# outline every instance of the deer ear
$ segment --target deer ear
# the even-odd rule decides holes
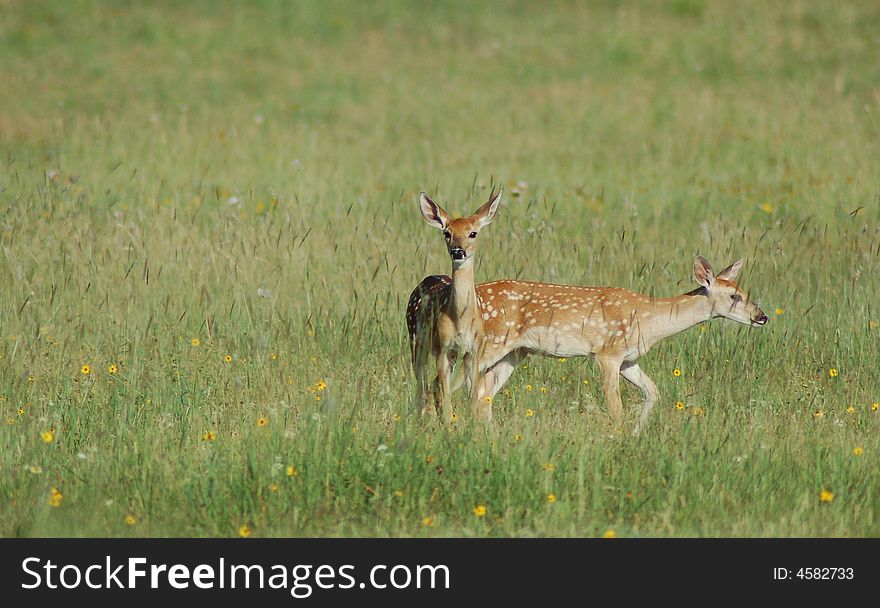
[[[721,271],[716,275],[718,279],[719,278],[727,280],[734,280],[738,275],[741,269],[743,264],[743,260],[739,259]]]
[[[419,197],[420,209],[423,217],[427,223],[439,229],[444,230],[448,226],[451,221],[450,216],[438,205],[423,192],[421,192]]]
[[[714,280],[714,274],[711,266],[708,261],[701,256],[697,256],[694,263],[694,277],[697,283],[704,287],[709,288]]]
[[[500,188],[497,194],[493,192],[490,196],[489,201],[483,205],[476,211],[472,217],[477,222],[479,227],[482,228],[490,224],[493,220],[496,214],[502,200],[503,188]]]

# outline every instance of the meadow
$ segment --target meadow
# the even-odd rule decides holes
[[[0,2],[0,502],[0,536],[842,536],[880,536],[880,49],[880,9],[872,3],[655,1],[539,2],[111,2]],[[611,429],[594,361],[532,357],[497,397],[491,427],[473,419],[459,391],[454,425],[416,415],[403,309],[410,291],[425,275],[451,272],[443,238],[418,215],[418,191],[425,190],[452,214],[471,213],[498,183],[505,187],[505,205],[480,240],[477,281],[509,278],[586,285],[616,285],[664,297],[691,291],[693,258],[700,253],[720,269],[741,256],[746,264],[739,280],[771,318],[760,330],[718,319],[662,342],[639,362],[660,389],[660,400],[642,437],[630,437],[642,398],[631,386],[622,386],[627,428]]]

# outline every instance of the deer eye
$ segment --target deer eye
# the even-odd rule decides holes
[[[470,239],[474,239],[477,237],[477,233],[478,232],[474,231],[470,233],[469,236]]]
[[[738,303],[742,301],[742,297],[738,294],[735,294],[731,295],[731,298],[734,303]]]
[[[443,233],[444,236],[446,240],[449,240],[451,238],[451,234],[448,230],[444,230]]]

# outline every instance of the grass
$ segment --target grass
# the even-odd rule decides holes
[[[234,536],[244,524],[257,536],[599,536],[612,529],[617,536],[880,536],[879,413],[880,294],[880,98],[876,8],[862,3],[691,2],[503,3],[178,3],[2,2],[0,26],[0,354],[0,533],[4,536]],[[699,252],[719,267],[745,256],[742,281],[772,318],[760,331],[719,320],[668,339],[640,361],[662,394],[646,433],[637,440],[610,429],[594,362],[531,358],[496,399],[494,426],[477,424],[456,395],[458,423],[447,428],[415,416],[402,306],[423,275],[450,271],[441,236],[418,217],[417,192],[425,188],[451,213],[469,213],[485,200],[493,182],[507,186],[503,211],[480,241],[478,281],[508,277],[588,285],[616,285],[664,296],[690,291],[693,256]],[[623,394],[629,428],[635,422],[640,396],[627,386]]]

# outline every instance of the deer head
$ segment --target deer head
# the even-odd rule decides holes
[[[421,192],[419,197],[421,213],[428,224],[442,230],[453,265],[453,270],[471,263],[476,250],[477,238],[481,230],[492,222],[500,204],[503,190],[499,189],[496,195],[493,191],[488,201],[469,217],[452,219],[446,211],[425,194]]]
[[[744,261],[740,259],[715,275],[709,262],[698,255],[694,264],[694,278],[702,287],[712,306],[712,317],[721,316],[751,326],[763,326],[769,321],[767,316],[734,281],[742,267]]]

